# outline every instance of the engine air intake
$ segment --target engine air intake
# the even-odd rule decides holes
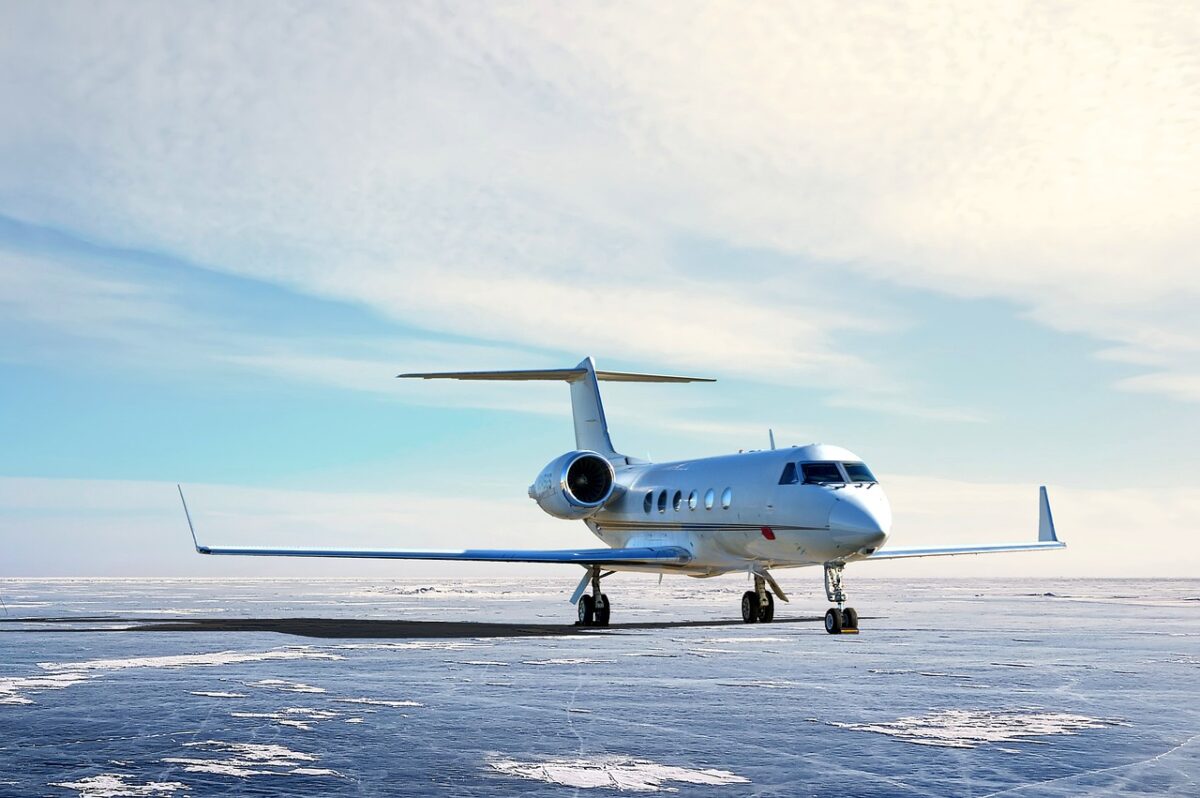
[[[583,456],[574,460],[567,469],[567,490],[581,503],[590,505],[602,502],[611,491],[613,478],[612,468],[606,459],[596,456]]]
[[[596,452],[579,450],[566,453],[553,461],[544,468],[529,490],[529,494],[544,511],[556,517],[567,519],[582,519],[594,514],[613,498],[615,486],[615,472],[609,460]]]

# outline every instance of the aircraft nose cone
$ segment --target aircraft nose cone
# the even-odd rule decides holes
[[[832,509],[829,520],[830,529],[845,536],[856,538],[859,546],[868,548],[880,546],[886,538],[888,522],[882,513],[856,502],[840,501]]]

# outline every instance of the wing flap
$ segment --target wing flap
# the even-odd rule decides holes
[[[197,545],[197,551],[202,554],[216,555],[338,558],[457,561],[484,562],[554,563],[596,565],[628,563],[685,564],[692,558],[686,549],[675,547],[612,549],[528,550],[522,549],[474,549],[452,550],[414,549],[355,549],[243,547]]]

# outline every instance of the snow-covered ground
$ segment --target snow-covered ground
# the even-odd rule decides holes
[[[351,581],[0,580],[8,615],[0,615],[0,796],[195,796],[219,794],[340,795],[555,795],[668,792],[684,795],[953,796],[1198,795],[1200,780],[1200,581],[894,581],[872,578],[847,584],[862,619],[862,634],[830,637],[823,630],[819,571],[781,573],[794,600],[777,606],[775,624],[748,626],[738,621],[743,579],[696,581],[617,576],[606,582],[615,624],[604,631],[573,629],[568,580]]]

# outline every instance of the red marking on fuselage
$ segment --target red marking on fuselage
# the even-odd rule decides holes
[[[765,526],[761,527],[761,532],[764,538],[768,540],[775,540],[775,535],[773,531],[770,527]]]

